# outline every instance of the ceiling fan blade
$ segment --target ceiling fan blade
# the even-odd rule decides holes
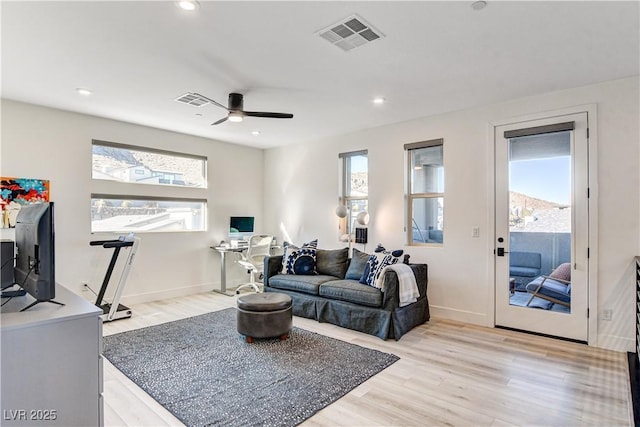
[[[226,121],[227,121],[228,117],[225,117],[211,124],[212,125],[217,125],[222,123]]]
[[[255,117],[272,118],[282,118],[284,119],[293,118],[293,114],[287,113],[262,112],[258,112],[244,111],[244,115],[247,116]]]
[[[213,104],[222,108],[226,110],[228,110],[228,108],[212,99],[200,94],[195,92],[191,92],[190,94],[197,96],[206,100]]]

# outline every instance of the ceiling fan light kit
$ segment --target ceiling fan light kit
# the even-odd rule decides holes
[[[232,122],[241,122],[243,121],[243,117],[241,114],[234,112],[230,112],[228,116],[228,120]]]

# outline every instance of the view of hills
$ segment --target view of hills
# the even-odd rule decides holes
[[[182,175],[187,183],[199,183],[202,179],[202,171],[198,160],[154,153],[149,153],[105,146],[93,145],[93,169],[107,174],[111,171],[128,167],[139,165],[144,166],[151,170],[178,173]]]
[[[510,192],[510,231],[547,232],[566,233],[571,232],[571,206],[544,200],[516,192]]]
[[[557,203],[544,200],[529,196],[528,195],[512,191],[510,191],[510,206],[517,206],[523,209],[534,210],[546,210],[551,209],[568,207],[568,205],[559,204]]]

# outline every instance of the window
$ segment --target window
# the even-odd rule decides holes
[[[443,151],[443,139],[432,140],[408,144],[404,147],[408,154],[407,167],[408,184],[407,197],[407,236],[408,244],[442,244],[444,227],[444,174]]]
[[[193,231],[204,231],[206,222],[206,200],[194,199],[173,199],[158,197],[131,196],[133,197],[98,194],[92,194],[91,203],[91,232],[117,232],[121,233]]]
[[[94,140],[92,144],[92,178],[139,184],[148,184],[182,186],[196,188],[207,188],[206,171],[206,157],[173,152]]]
[[[340,226],[341,234],[346,241],[349,235],[353,239],[357,217],[360,212],[368,211],[368,150],[366,150],[344,153],[340,153],[339,157],[341,164],[341,176],[340,205],[345,205],[347,216],[342,220]]]
[[[119,185],[101,185],[102,188],[116,188],[112,194],[92,194],[90,210],[91,214],[91,232],[114,232],[121,233],[199,231],[205,231],[207,207],[205,190],[207,186],[206,174],[207,157],[102,141],[92,140],[92,180],[118,181]],[[198,192],[202,193],[203,198],[193,198]],[[181,193],[187,192],[190,197],[181,197]],[[167,186],[175,187],[169,190]]]

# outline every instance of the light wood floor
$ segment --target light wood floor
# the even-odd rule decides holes
[[[485,328],[451,321],[434,319],[410,332],[399,341],[383,341],[375,337],[307,319],[294,317],[294,325],[302,328],[356,344],[396,354],[400,360],[306,421],[303,426],[496,426],[519,425],[562,426],[633,426],[626,354],[591,348],[583,345],[498,329]],[[104,367],[104,405],[106,426],[153,426],[182,425],[178,420],[105,360]],[[235,306],[236,298],[214,293],[205,293],[170,300],[134,305],[132,318],[104,324],[105,335],[166,322]]]

